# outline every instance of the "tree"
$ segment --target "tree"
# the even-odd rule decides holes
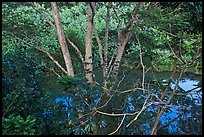
[[[142,4],[143,4],[142,2],[138,2],[138,3],[137,7],[134,8],[132,12],[132,14],[134,16],[130,16],[135,18],[131,18],[128,20],[130,20],[127,24],[125,28],[124,28],[119,32],[118,33],[118,44],[117,44],[118,46],[116,58],[114,62],[112,74],[112,78],[115,79],[117,77],[120,64],[124,51],[125,47],[127,44],[127,43],[131,36],[131,29],[132,29],[134,24],[137,25],[139,24],[140,20],[140,19],[136,17],[140,9],[141,7],[142,9]],[[115,80],[113,80],[113,85],[115,82]]]
[[[71,58],[68,48],[65,37],[60,18],[58,10],[55,2],[51,2],[51,5],[53,13],[53,17],[55,21],[57,31],[58,39],[60,43],[61,49],[64,57],[65,63],[67,70],[67,74],[71,76],[74,76],[74,74]]]
[[[86,76],[85,76],[88,82],[88,83],[93,84],[93,64],[92,58],[93,60],[92,52],[92,38],[93,26],[93,22],[95,11],[94,12],[95,7],[95,3],[93,2],[89,2],[88,7],[88,16],[87,25],[86,40],[86,47],[85,62],[85,66]]]

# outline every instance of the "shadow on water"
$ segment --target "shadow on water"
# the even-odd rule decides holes
[[[202,103],[201,105],[202,99],[202,80],[201,76],[190,75],[185,73],[182,78],[179,82],[179,86],[177,88],[176,93],[173,98],[171,102],[168,106],[166,111],[164,113],[160,118],[160,122],[158,128],[158,134],[202,134]],[[119,78],[120,79],[124,78],[119,86],[119,90],[129,89],[133,86],[139,85],[142,77],[142,72],[138,70],[139,71],[134,71],[122,72]],[[157,109],[157,105],[152,105],[144,111],[144,114],[153,116],[146,120],[146,122],[144,117],[141,127],[143,128],[143,134],[151,134],[151,130],[153,126],[154,122],[156,118]],[[164,86],[166,85],[172,72],[163,72],[159,73],[151,72],[146,74],[145,80],[151,83],[155,83],[156,82]],[[71,114],[73,110],[69,108],[71,108],[73,99],[66,96],[60,95],[58,98],[55,92],[56,99],[54,100],[57,102],[63,102],[66,106],[68,110],[68,119],[70,114]],[[136,111],[137,109],[132,101],[131,95],[128,99],[129,108],[128,111]],[[133,125],[132,129],[128,129],[124,127],[121,127],[126,131],[122,134],[128,134],[133,131],[135,128]],[[177,76],[176,76],[170,85],[170,90],[174,90],[173,89],[175,85]],[[155,89],[160,92],[162,89]],[[128,110],[126,110],[122,113],[124,113]],[[141,97],[143,96],[141,93]]]

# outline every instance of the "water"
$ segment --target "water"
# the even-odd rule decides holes
[[[191,122],[196,120],[201,121],[201,117],[202,109],[200,109],[202,98],[202,90],[200,82],[201,83],[202,82],[201,77],[197,77],[192,75],[184,75],[182,79],[179,81],[179,85],[177,89],[175,97],[182,98],[177,100],[172,100],[172,103],[169,104],[168,109],[160,118],[160,125],[159,127],[165,126],[168,122],[172,122],[167,126],[168,132],[170,134],[182,134],[187,133],[188,130],[185,131],[184,126],[185,128],[185,120],[187,120]],[[169,77],[171,73],[169,72],[165,72],[161,73],[152,73],[146,74],[146,79],[148,79],[148,81],[155,81],[155,80],[159,81],[161,80],[164,86],[165,86],[169,79]],[[125,80],[124,78],[123,84],[121,84],[119,88],[124,89],[134,83],[140,78],[141,74],[142,73],[137,71],[132,74],[126,75]],[[72,104],[73,99],[66,97],[58,97],[54,100],[57,102],[62,101],[67,107],[68,110]],[[149,121],[147,123],[143,122],[143,127],[146,127],[144,134],[150,134],[151,132],[151,127]],[[128,99],[129,111],[133,111],[137,108],[131,103],[132,99],[131,95]],[[146,114],[146,111],[156,112],[157,110],[157,106],[150,106],[145,112]],[[170,86],[172,90],[175,87],[176,79],[174,79]],[[68,118],[74,109],[70,109],[68,112]],[[201,132],[199,131],[193,131],[192,129],[192,133]],[[190,102],[189,102],[184,99],[190,100]],[[184,92],[188,92],[188,94],[184,95],[186,93]],[[181,92],[183,95],[179,95]],[[188,125],[186,125],[186,128],[188,128]],[[97,98],[96,100],[93,101],[97,101]],[[196,108],[198,107],[199,109]],[[195,125],[190,125],[193,126]]]

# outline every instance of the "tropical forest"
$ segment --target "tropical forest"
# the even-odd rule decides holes
[[[2,2],[2,127],[2,135],[202,135],[202,2]]]

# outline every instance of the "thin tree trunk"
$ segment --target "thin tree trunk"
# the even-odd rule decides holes
[[[108,55],[107,57],[108,49],[108,35],[109,29],[110,15],[110,7],[109,7],[111,4],[111,2],[108,3],[106,18],[106,27],[105,31],[104,44],[104,60],[103,73],[104,81],[103,79],[104,89],[107,89],[107,81],[108,67]]]
[[[86,41],[86,47],[85,62],[86,76],[85,76],[88,82],[88,83],[93,84],[93,71],[92,56],[92,40],[93,24],[93,20],[94,14],[93,12],[95,11],[93,11],[95,7],[95,3],[94,2],[90,2],[88,5],[88,22],[87,26]]]
[[[117,77],[120,64],[120,62],[121,62],[125,47],[125,46],[130,38],[131,37],[131,33],[130,31],[126,32],[125,30],[121,30],[123,31],[119,32],[118,41],[118,49],[116,58],[114,63],[113,70],[111,76],[113,79]],[[115,80],[112,81],[115,82]]]
[[[51,6],[53,13],[53,18],[54,18],[57,30],[58,39],[60,43],[61,48],[65,62],[65,63],[67,70],[68,73],[67,74],[71,76],[75,76],[74,75],[73,67],[70,55],[66,41],[63,28],[62,27],[62,26],[58,10],[56,4],[56,2],[51,2]]]
[[[131,30],[134,24],[135,19],[136,21],[136,25],[141,21],[136,18],[132,18],[128,23],[125,28],[121,30],[118,34],[118,44],[117,55],[115,60],[113,64],[113,69],[111,75],[111,90],[112,88],[115,84],[116,81],[115,81],[118,75],[119,65],[120,67],[120,62],[121,62],[125,47],[125,46],[130,38],[131,36]],[[138,2],[138,3],[137,7],[134,8],[132,13],[134,14],[134,15],[138,13],[140,8],[142,7],[143,3],[144,2]]]
[[[110,18],[109,20],[110,16],[110,7],[107,7],[106,22],[105,36],[104,39],[104,63],[105,65],[104,70],[105,68],[104,73],[104,77],[105,77],[107,73],[108,61],[107,52],[108,54],[108,38],[109,26]],[[107,5],[110,5],[110,1],[109,4]]]

